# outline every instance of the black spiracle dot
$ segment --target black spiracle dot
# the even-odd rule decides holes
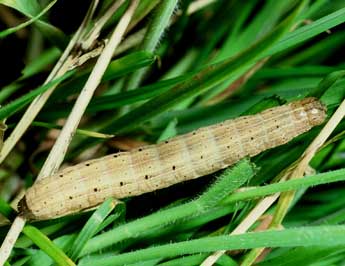
[[[95,193],[96,192],[99,190],[96,188],[93,189]]]
[[[150,178],[149,177],[148,175],[145,175],[145,178],[146,180]]]
[[[72,200],[74,198],[71,196],[69,196],[69,199]]]
[[[61,177],[63,177],[63,174],[58,175]]]
[[[116,154],[114,154],[113,157],[116,158],[119,156]]]
[[[249,138],[252,140],[254,140],[254,137]]]
[[[175,170],[176,168],[175,164],[173,167],[172,165],[172,170]]]
[[[121,180],[120,185],[121,186],[125,185],[124,184]]]
[[[167,144],[170,142],[167,140],[164,142]]]
[[[139,148],[138,151],[141,152],[142,150],[142,148]]]
[[[90,164],[88,163],[86,163],[85,166],[90,166]]]

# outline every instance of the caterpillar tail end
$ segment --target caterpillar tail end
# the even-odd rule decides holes
[[[35,217],[32,212],[28,206],[26,201],[26,197],[25,196],[19,201],[18,205],[18,209],[19,215],[23,217],[28,220],[33,220]]]

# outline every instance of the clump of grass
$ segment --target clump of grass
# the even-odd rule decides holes
[[[210,265],[339,265],[345,258],[343,187],[345,167],[343,161],[345,124],[341,120],[343,116],[344,80],[344,61],[339,54],[344,43],[345,4],[341,1],[200,1],[175,1],[92,1],[81,22],[62,15],[64,11],[77,7],[54,1],[41,5],[38,1],[4,1],[0,7],[3,29],[0,33],[1,44],[20,42],[22,37],[30,44],[21,54],[26,64],[17,78],[5,83],[0,91],[0,210],[5,224],[2,233],[3,244],[0,250],[0,262],[9,265]],[[63,218],[29,224],[19,216],[14,208],[25,187],[30,186],[36,177],[43,178],[58,169],[62,163],[71,164],[100,156],[129,147],[136,147],[139,142],[154,143],[198,128],[242,115],[254,114],[268,108],[309,96],[318,97],[328,108],[328,123],[296,138],[287,144],[242,161],[223,172],[120,202],[115,199],[108,199],[94,211]],[[52,23],[54,15],[68,21],[67,26]],[[10,49],[6,53],[18,52]]]

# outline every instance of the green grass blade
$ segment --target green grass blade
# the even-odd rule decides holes
[[[89,131],[90,130],[77,129],[76,132],[76,134],[90,137],[95,138],[107,139],[110,138],[114,137],[114,135],[107,134],[103,134],[99,132]],[[32,121],[32,126],[36,126],[51,129],[62,129],[62,126],[54,124],[36,121],[34,121],[33,123]]]
[[[103,202],[92,215],[88,220],[87,222],[78,235],[73,244],[71,248],[69,253],[72,260],[76,260],[84,247],[88,240],[92,238],[101,224],[106,218],[113,210],[116,206],[117,200],[110,198]]]
[[[58,247],[46,236],[33,226],[28,225],[23,228],[23,233],[31,239],[36,245],[48,255],[59,265],[64,266],[73,266],[75,265],[73,261]]]
[[[265,53],[266,56],[272,55],[287,49],[305,41],[319,34],[328,30],[345,22],[345,8],[336,11],[326,16],[319,19],[308,25],[302,27],[288,34],[280,41]]]
[[[176,7],[178,0],[166,0],[160,2],[157,6],[154,14],[149,24],[143,41],[139,49],[153,53],[155,50],[160,40],[165,29],[169,24],[173,12]],[[138,87],[144,75],[147,71],[147,68],[144,68],[129,76],[126,85],[126,90],[132,90]]]
[[[298,179],[294,179],[278,183],[268,185],[261,187],[255,187],[255,189],[250,189],[246,191],[238,192],[235,193],[226,198],[222,203],[227,204],[242,200],[265,196],[279,192],[289,191],[296,190],[329,183],[343,181],[345,180],[345,169],[337,170],[319,174]]]
[[[15,218],[17,214],[15,210],[5,201],[1,198],[0,199],[0,213],[5,217],[11,221]]]
[[[45,265],[43,266],[57,265],[51,257],[42,249],[40,250],[39,250],[35,253],[31,255],[31,257],[26,265],[29,266],[40,266]],[[53,241],[54,245],[55,245],[61,249],[66,251],[71,245],[76,235],[72,234],[68,234],[57,238]]]
[[[331,247],[345,245],[345,225],[338,225],[336,226],[323,226],[303,227],[291,229],[279,230],[273,230],[261,232],[249,233],[238,235],[210,237],[170,244],[163,245],[113,256],[93,256],[87,257],[80,262],[79,266],[87,266],[96,264],[100,266],[112,266],[121,265],[143,261],[163,257],[165,258],[203,252],[211,252],[219,250],[230,250],[249,249],[263,247],[270,247],[319,246]]]
[[[109,64],[105,73],[102,79],[104,81],[108,81],[117,78],[141,68],[144,67],[151,65],[156,59],[156,55],[155,57],[152,53],[145,51],[138,51],[122,57],[118,59],[114,60]]]

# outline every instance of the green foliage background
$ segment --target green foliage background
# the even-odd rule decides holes
[[[246,114],[253,114],[268,108],[309,96],[318,97],[327,106],[329,118],[344,99],[345,87],[344,35],[345,5],[344,0],[286,1],[267,0],[233,1],[222,0],[212,1],[197,11],[190,13],[191,0],[142,1],[136,11],[129,31],[118,49],[86,111],[78,133],[70,146],[65,162],[73,164],[81,160],[79,155],[98,157],[117,151],[108,135],[92,134],[96,132],[130,138],[134,146],[136,140],[154,143],[202,127]],[[315,173],[307,177],[277,183],[279,175],[299,159],[303,152],[319,132],[320,126],[284,145],[265,152],[251,159],[244,159],[231,169],[166,189],[126,200],[118,205],[114,199],[107,199],[96,211],[26,225],[11,254],[7,265],[198,265],[215,250],[241,250],[227,253],[217,261],[217,265],[313,265],[342,265],[345,258],[345,234],[344,183],[345,175],[343,135],[345,124],[341,122],[327,143],[312,160],[311,165]],[[48,1],[0,0],[1,11],[17,17],[19,22],[26,20],[25,24],[9,25],[5,17],[1,19],[0,46],[1,54],[20,55],[25,66],[19,69],[2,60],[2,66],[15,72],[10,82],[4,77],[0,91],[0,146],[16,125],[27,107],[36,97],[54,85],[58,86],[26,133],[0,166],[0,213],[12,221],[16,213],[9,205],[21,186],[31,186],[51,147],[52,129],[60,128],[58,124],[67,117],[94,64],[94,59],[43,86],[44,80],[60,56],[80,21],[65,15],[63,11],[76,12],[85,2]],[[272,229],[263,232],[250,232],[235,236],[227,235],[241,222],[262,197],[290,190],[296,191],[294,200],[280,230]],[[128,0],[105,26],[98,40],[105,39],[125,11]],[[259,247],[274,248],[259,262],[251,259]],[[99,3],[96,15],[102,14],[113,1],[104,0]],[[25,42],[21,52],[7,48]],[[0,230],[2,240],[10,227],[5,224]],[[276,203],[266,212],[266,216],[275,215]],[[62,17],[65,23],[60,25],[52,17]],[[259,225],[259,221],[252,226],[252,231]]]

